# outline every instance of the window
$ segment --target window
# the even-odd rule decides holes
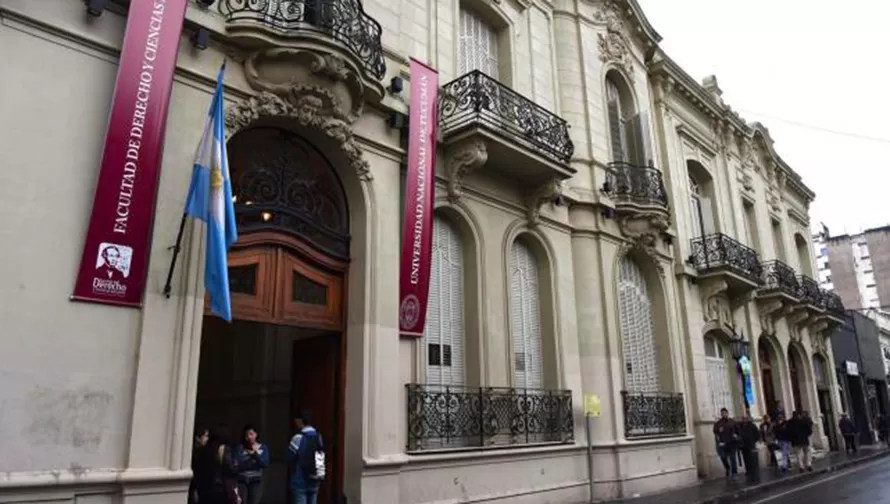
[[[435,215],[433,230],[433,248],[428,307],[425,332],[427,347],[427,383],[437,385],[465,385],[464,352],[465,329],[464,308],[464,264],[460,238],[457,230],[448,220]]]
[[[742,217],[744,227],[746,244],[750,247],[759,252],[760,250],[760,245],[758,239],[755,209],[754,205],[749,200],[742,200],[742,206],[744,211]]]
[[[710,397],[712,414],[716,417],[722,408],[726,408],[731,416],[734,416],[734,397],[731,379],[730,366],[727,360],[727,353],[723,344],[713,337],[707,335],[704,339],[708,381],[710,386]]]
[[[611,75],[606,78],[606,93],[608,112],[608,122],[612,154],[612,161],[629,163],[638,166],[652,166],[651,148],[649,141],[648,116],[643,113],[635,114],[633,110],[633,104],[628,92],[623,93],[618,83],[619,76]]]
[[[631,392],[647,392],[658,391],[660,387],[658,371],[653,311],[646,281],[641,270],[631,258],[625,256],[619,263],[619,287],[620,321],[624,359],[625,388]]]
[[[692,235],[694,238],[702,236],[704,227],[701,197],[702,199],[701,187],[693,176],[689,175],[689,179],[690,201],[692,229],[693,231]]]
[[[534,389],[543,387],[543,363],[539,276],[537,260],[529,247],[520,240],[516,240],[511,247],[511,276],[510,281],[511,323],[514,358],[514,386],[518,388],[530,388]]]
[[[461,6],[460,13],[460,43],[459,48],[460,52],[459,71],[463,74],[476,70],[480,71],[495,79],[498,79],[499,62],[498,57],[498,39],[496,30],[476,13]]]

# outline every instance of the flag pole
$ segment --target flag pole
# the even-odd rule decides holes
[[[172,287],[171,288],[172,279],[179,253],[181,249],[181,244],[187,217],[187,215],[184,211],[180,224],[175,244],[172,248],[173,249],[173,253],[163,292],[166,298],[170,299]]]

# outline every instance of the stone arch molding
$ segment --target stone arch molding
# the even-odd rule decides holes
[[[324,134],[337,144],[361,181],[368,182],[373,179],[368,161],[364,158],[363,153],[354,136],[351,125],[355,117],[341,109],[338,98],[329,90],[317,86],[293,84],[285,88],[277,89],[278,94],[263,90],[257,95],[243,100],[228,109],[226,115],[227,132],[230,137],[236,133],[253,125],[262,118],[287,118],[295,120],[301,127],[314,129]]]

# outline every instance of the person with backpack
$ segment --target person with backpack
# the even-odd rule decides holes
[[[318,491],[325,474],[325,461],[322,437],[310,423],[309,414],[301,413],[294,418],[293,423],[297,432],[290,441],[287,453],[287,462],[295,466],[290,481],[291,488],[295,497],[295,504],[317,504]]]

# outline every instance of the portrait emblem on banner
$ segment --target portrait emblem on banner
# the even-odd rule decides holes
[[[119,280],[128,278],[130,273],[130,269],[133,252],[133,248],[121,245],[104,242],[99,244],[96,262],[96,267],[99,277],[110,280]]]
[[[402,329],[413,330],[418,322],[420,313],[420,306],[418,298],[413,294],[405,297],[402,302],[400,308],[400,324]]]

